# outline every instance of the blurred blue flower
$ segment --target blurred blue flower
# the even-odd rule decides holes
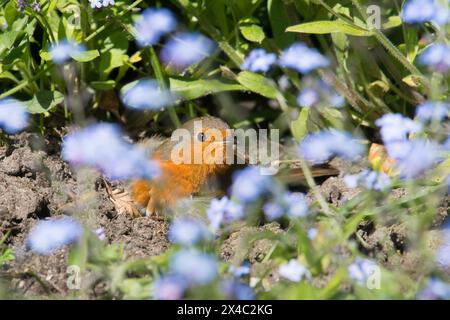
[[[348,188],[355,188],[358,186],[362,186],[370,190],[374,190],[381,191],[385,190],[391,186],[391,180],[389,176],[383,172],[379,172],[370,170],[364,170],[358,174],[352,175],[348,175],[344,177],[344,182]]]
[[[101,0],[89,0],[89,2],[92,8],[101,8],[103,5],[103,1]]]
[[[3,128],[7,133],[12,134],[16,133],[22,130],[27,127],[28,123],[28,114],[24,105],[20,101],[10,98],[6,98],[4,99],[0,99],[0,128]]]
[[[323,163],[330,159],[331,157],[336,156],[349,160],[357,160],[364,153],[365,149],[362,143],[357,140],[349,133],[332,129],[333,130],[326,130],[311,134],[304,138],[299,147],[299,155],[306,160],[312,163]]]
[[[380,131],[382,139],[385,144],[396,141],[401,141],[407,139],[408,135],[412,133],[416,133],[420,131],[422,127],[420,124],[408,118],[404,117],[400,114],[394,114],[390,113],[384,115],[380,118],[376,120],[375,124],[380,127]]]
[[[419,294],[418,298],[424,300],[446,300],[450,299],[450,284],[443,281],[437,278],[434,278],[434,277],[429,280],[427,285],[425,289]]]
[[[279,60],[279,64],[283,67],[291,68],[303,74],[306,74],[316,69],[321,68],[328,67],[330,64],[329,60],[324,56],[315,48],[309,48],[306,44],[302,43],[295,43],[290,47],[283,52]]]
[[[287,209],[287,213],[290,218],[305,217],[308,213],[308,206],[307,204],[305,195],[303,193],[295,192],[293,193],[288,193],[284,195],[284,202],[286,203]]]
[[[426,48],[420,56],[419,56],[418,60],[420,64],[427,66],[431,69],[435,71],[443,73],[447,73],[450,69],[450,45],[443,43],[435,43]]]
[[[268,202],[263,206],[263,210],[267,219],[271,221],[281,218],[283,215],[287,214],[291,218],[305,217],[308,213],[308,206],[306,200],[305,195],[301,193],[297,193],[286,192],[280,199],[276,199],[272,202]]]
[[[439,267],[445,270],[449,270],[450,272],[450,224],[448,224],[443,228],[442,232],[441,243],[436,253],[436,260]]]
[[[250,274],[251,268],[249,263],[247,263],[240,266],[236,266],[232,265],[229,267],[229,272],[234,276],[239,278],[245,275],[246,275]]]
[[[161,50],[161,59],[165,64],[173,66],[178,69],[184,69],[193,64],[195,64],[210,56],[216,47],[215,43],[204,35],[197,33],[191,33],[186,32],[177,34],[170,39]]]
[[[114,5],[115,3],[115,1],[113,0],[89,0],[89,2],[92,8],[97,8],[106,7],[110,5]]]
[[[36,253],[45,255],[50,254],[54,251],[59,249],[66,245],[71,244],[78,241],[83,232],[83,229],[79,223],[75,219],[67,217],[56,219],[39,221],[29,234],[26,241],[28,249]]]
[[[178,300],[182,298],[186,289],[187,289],[188,285],[184,278],[180,276],[174,275],[166,275],[156,280],[153,287],[153,298],[156,300]]]
[[[271,178],[266,175],[262,175],[259,168],[255,166],[249,166],[233,175],[233,183],[231,187],[231,195],[243,203],[247,203],[251,202],[255,200],[260,196],[264,194],[269,190],[272,183]]]
[[[106,7],[110,5],[112,6],[115,5],[115,0],[103,0],[103,7]]]
[[[311,240],[312,240],[317,236],[318,232],[317,228],[312,228],[308,230],[307,235],[308,239]]]
[[[300,93],[297,98],[297,102],[300,106],[305,107],[312,107],[318,103],[320,102],[320,94],[315,90],[311,88],[304,88]]]
[[[378,266],[374,261],[357,257],[353,263],[348,267],[348,273],[350,278],[355,281],[360,285],[365,285],[367,281],[368,277],[372,275],[378,267]]]
[[[266,217],[269,221],[272,221],[278,219],[283,216],[285,212],[285,208],[280,204],[276,202],[268,202],[263,206],[263,210]]]
[[[427,171],[441,160],[441,148],[437,143],[420,139],[413,140],[396,143],[390,143],[386,145],[386,148],[390,157],[396,161],[396,168],[399,170],[401,177],[408,179],[415,178]]]
[[[170,260],[170,267],[171,273],[181,276],[190,284],[195,285],[201,285],[208,284],[216,278],[218,271],[218,265],[215,256],[201,252],[197,250],[189,250],[185,249],[175,253]]]
[[[97,228],[95,231],[95,233],[100,241],[101,241],[105,240],[106,236],[105,234],[105,230],[102,228]]]
[[[311,276],[307,268],[303,265],[298,262],[297,259],[292,259],[286,264],[282,265],[278,268],[278,272],[280,276],[284,278],[294,282],[298,282],[302,280],[303,277],[307,277]]]
[[[148,109],[158,111],[173,104],[177,98],[168,90],[162,89],[159,85],[157,81],[152,79],[147,79],[145,80],[140,80],[134,85],[130,88],[125,90],[125,91],[122,95],[122,99],[125,105],[131,108],[145,110],[143,109]]]
[[[428,21],[433,22],[439,25],[445,24],[449,21],[450,17],[450,13],[448,5],[448,0],[410,0],[406,2],[401,13],[401,17],[404,22],[413,24],[418,23],[423,23]]]
[[[155,178],[159,173],[159,167],[157,162],[150,160],[144,150],[125,141],[118,126],[110,124],[103,123],[101,124],[96,124],[69,134],[63,139],[62,150],[62,158],[75,166],[93,166],[100,170],[110,179]]]
[[[345,106],[345,99],[332,88],[332,87],[322,80],[315,77],[308,77],[301,80],[304,84],[303,88],[297,98],[297,102],[300,106],[305,107],[321,106],[324,107],[334,107],[339,108]]]
[[[447,118],[450,112],[450,104],[443,102],[438,102],[428,101],[416,107],[416,115],[418,119],[425,122],[432,121],[436,121],[440,122]]]
[[[203,223],[203,222],[193,218],[181,218],[175,220],[171,225],[169,229],[168,238],[172,243],[180,244],[185,245],[193,245],[202,241],[206,240],[212,236],[209,231]]]
[[[242,69],[247,70],[254,72],[267,72],[276,61],[278,59],[274,53],[268,53],[263,49],[253,49],[249,54],[241,66]]]
[[[229,279],[221,282],[220,285],[221,290],[224,294],[227,300],[251,300],[256,299],[253,290],[246,284],[238,280],[234,279]]]
[[[450,137],[444,142],[443,147],[443,149],[447,151],[450,151]]]
[[[82,53],[86,49],[83,45],[75,43],[66,39],[64,39],[58,43],[51,46],[49,52],[54,63],[58,64],[62,64],[70,60],[72,56]]]
[[[243,218],[244,214],[244,209],[242,205],[230,200],[226,195],[220,199],[213,199],[210,204],[209,208],[207,210],[207,216],[210,223],[211,227],[215,232],[219,229],[221,225],[226,224],[239,219]]]
[[[153,45],[159,42],[160,38],[171,31],[175,30],[177,23],[175,18],[172,12],[165,8],[156,9],[154,8],[148,8],[142,12],[142,16],[140,18],[135,24],[136,36],[136,40],[138,44],[142,47],[149,46]]]

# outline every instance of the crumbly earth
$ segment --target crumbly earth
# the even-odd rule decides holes
[[[68,249],[63,249],[49,256],[41,256],[26,250],[26,235],[40,219],[62,215],[74,215],[85,220],[93,230],[100,228],[104,230],[106,243],[122,243],[126,260],[159,255],[170,247],[167,237],[168,223],[162,218],[141,217],[136,219],[118,214],[108,196],[102,178],[88,171],[82,171],[75,175],[70,168],[60,157],[60,136],[50,136],[44,139],[35,134],[23,133],[9,137],[9,143],[0,147],[0,236],[8,234],[6,245],[14,249],[16,257],[13,261],[5,264],[0,268],[0,279],[10,278],[13,291],[18,293],[19,297],[36,297],[44,294],[70,296],[67,286],[67,263]],[[421,257],[416,255],[413,250],[407,250],[407,236],[406,227],[394,222],[377,226],[363,221],[358,228],[361,250],[383,262],[388,266],[401,266],[412,273],[420,273]],[[252,276],[258,278],[259,274],[269,275],[267,281],[276,281],[277,276],[270,262],[263,259],[273,246],[274,242],[270,240],[259,240],[249,243],[248,238],[263,232],[269,232],[276,235],[284,232],[283,227],[276,222],[259,227],[244,226],[231,233],[222,246],[220,255],[222,259],[237,264],[248,260],[252,265]],[[341,163],[335,166],[341,170],[341,176],[327,178],[319,187],[326,201],[338,207],[359,193],[359,189],[348,189],[342,181],[342,173],[358,170]],[[448,198],[443,201],[436,223],[440,225],[448,213]],[[393,193],[393,197],[401,197],[405,195],[403,190],[398,190]],[[430,245],[436,245],[436,236],[430,232]],[[314,195],[310,192],[307,197],[310,201],[314,200]],[[96,298],[95,293],[88,298]]]
[[[16,259],[4,265],[0,271],[0,277],[13,277],[12,285],[17,292],[29,297],[45,294],[67,294],[67,248],[48,256],[41,256],[26,250],[26,235],[40,219],[61,215],[75,215],[79,212],[95,211],[95,216],[87,218],[92,229],[103,228],[106,242],[123,244],[125,257],[131,259],[161,254],[170,246],[166,238],[168,224],[162,219],[154,219],[147,217],[133,219],[127,216],[117,214],[100,179],[93,181],[94,190],[86,190],[84,182],[90,174],[74,176],[67,164],[60,159],[58,147],[54,147],[49,140],[43,141],[35,134],[24,133],[10,137],[9,145],[0,147],[0,236],[9,233],[5,244],[15,250]],[[79,199],[80,194],[84,195]]]

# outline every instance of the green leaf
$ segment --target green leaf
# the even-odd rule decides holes
[[[297,120],[291,122],[291,130],[294,137],[297,142],[299,142],[305,137],[308,132],[308,126],[307,126],[309,115],[310,108],[302,108],[297,119]]]
[[[277,90],[273,84],[266,78],[262,75],[247,71],[241,71],[237,77],[237,81],[247,89],[251,91],[259,94],[267,98],[273,99],[277,98],[278,94],[279,94]]]
[[[8,24],[8,25],[12,25],[15,20],[19,14],[17,8],[17,3],[16,5],[15,1],[9,1],[7,5],[5,6],[4,13],[5,19]]]
[[[173,78],[169,78],[171,91],[179,96],[184,100],[190,100],[194,99],[211,94],[220,92],[245,90],[245,88],[238,84],[225,82],[221,80],[182,80]]]
[[[123,50],[121,49],[112,49],[107,52],[103,53],[100,59],[99,69],[103,74],[103,78],[107,76],[113,69],[120,67],[129,59],[128,55],[124,54]]]
[[[13,47],[13,46],[17,38],[21,33],[21,31],[10,31],[0,34],[0,56],[4,51],[9,50]]]
[[[340,33],[344,33],[348,35],[357,36],[371,36],[373,33],[370,31],[363,28],[340,21],[336,20],[332,21],[317,21],[300,24],[289,27],[285,30],[288,32],[292,32],[314,34],[321,34]]]
[[[74,53],[71,53],[70,56],[75,60],[79,62],[87,62],[91,61],[100,56],[99,51],[97,50],[90,50],[86,51]]]
[[[59,104],[63,102],[64,98],[63,94],[57,91],[38,91],[31,100],[25,102],[28,112],[32,114],[43,114],[41,113],[47,114],[53,108]]]
[[[94,81],[90,82],[90,86],[95,89],[98,90],[110,90],[114,88],[116,84],[114,80],[107,80],[103,81]]]
[[[269,19],[272,27],[272,31],[276,45],[282,49],[287,47],[295,41],[295,35],[289,34],[285,32],[286,28],[290,25],[289,21],[289,17],[283,0],[269,0],[267,1]]]
[[[259,25],[253,24],[249,25],[241,25],[239,28],[241,32],[245,39],[252,42],[260,43],[264,40],[265,36],[263,29]]]
[[[389,29],[397,27],[402,25],[402,21],[400,17],[401,16],[391,16],[387,19],[389,20],[382,25],[383,29]]]

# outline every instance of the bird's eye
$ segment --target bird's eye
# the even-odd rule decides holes
[[[206,140],[206,135],[202,132],[200,132],[197,136],[198,141],[203,142]]]

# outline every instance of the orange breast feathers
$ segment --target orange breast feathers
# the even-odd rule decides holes
[[[191,120],[184,124],[180,129],[185,129],[191,138],[188,142],[192,145],[185,150],[189,150],[191,162],[187,161],[183,163],[177,164],[172,161],[172,152],[175,148],[181,146],[179,142],[167,139],[153,152],[152,159],[157,160],[160,166],[161,174],[156,178],[151,181],[143,180],[133,181],[131,185],[131,194],[134,202],[145,208],[147,215],[155,214],[160,209],[166,206],[171,206],[178,200],[199,191],[211,175],[217,174],[226,168],[225,162],[227,149],[230,142],[227,134],[228,125],[218,118],[210,117],[204,117]],[[213,156],[214,160],[220,155],[219,161],[209,161]],[[193,163],[194,159],[201,159],[200,163]],[[194,122],[197,121],[195,129],[202,128],[194,131]],[[213,128],[214,134],[211,133]]]

